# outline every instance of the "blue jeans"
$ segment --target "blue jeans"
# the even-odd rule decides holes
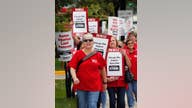
[[[100,108],[100,104],[102,103],[102,108],[106,108],[106,91],[102,92],[100,92],[100,95],[98,101],[97,108]]]
[[[78,102],[79,104],[78,108],[97,108],[97,104],[99,95],[99,90],[98,92],[94,92],[88,91],[77,90]]]
[[[134,107],[134,103],[135,99],[134,101],[134,95],[137,102],[137,81],[135,80],[129,83],[128,84],[128,90],[126,90],[127,96],[127,100],[129,108],[130,107]]]
[[[123,87],[109,87],[111,88],[107,88],[109,96],[109,102],[110,100],[109,104],[110,102],[110,108],[125,108],[125,93],[126,89]],[[117,107],[115,106],[116,104],[116,99],[117,101]],[[117,94],[117,99],[116,97]]]

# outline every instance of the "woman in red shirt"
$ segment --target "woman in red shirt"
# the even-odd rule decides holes
[[[131,31],[128,35],[125,43],[127,43],[128,39],[129,40],[132,40],[134,44],[134,49],[137,50],[137,33],[133,31]],[[124,48],[129,50],[128,46],[127,45],[127,44],[124,46]]]
[[[122,76],[108,76],[108,71],[107,74],[107,89],[109,94],[110,108],[116,108],[116,94],[117,96],[117,108],[125,108],[125,92],[128,85],[129,84],[125,83],[124,78],[125,77],[124,66],[125,62],[128,66],[129,67],[131,67],[131,64],[129,59],[127,55],[125,50],[117,47],[118,46],[117,41],[118,40],[114,37],[111,37],[111,41],[110,42],[108,51],[109,50],[116,50],[121,52],[122,56]]]
[[[78,62],[87,55],[93,52],[93,35],[89,33],[88,33],[83,36],[84,47],[82,50],[78,50],[73,56],[69,64],[73,81],[76,86],[78,99],[79,107],[80,108],[97,108],[97,104],[99,93],[101,90],[102,89],[106,90],[106,84],[104,84],[102,83],[107,81],[106,74],[105,70],[106,62],[101,54],[101,53],[98,52],[84,61],[79,65],[78,70],[76,70],[77,68]],[[103,89],[102,87],[103,84]]]
[[[134,41],[130,40],[128,40],[127,43],[128,51],[130,60],[132,65],[130,69],[134,76],[134,80],[132,82],[128,83],[129,88],[126,90],[128,102],[127,100],[129,107],[129,108],[133,108],[134,107],[134,103],[135,99],[134,101],[134,95],[137,102],[137,51],[134,47]]]

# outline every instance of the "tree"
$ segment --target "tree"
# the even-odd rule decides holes
[[[76,7],[76,8],[80,8],[87,7],[88,9],[88,17],[97,18],[99,18],[101,20],[107,20],[108,18],[108,16],[114,16],[115,14],[113,1],[111,0],[82,0],[78,1],[70,0],[56,0],[55,5],[55,12],[56,10],[55,19],[55,31],[65,31],[70,30],[67,28],[63,26],[68,25],[71,20],[71,8]],[[63,13],[64,12],[61,12],[62,7],[65,7],[63,6],[67,7],[67,11]]]
[[[81,8],[82,7],[88,7],[88,17],[93,17],[98,18],[102,20],[106,20],[108,17],[109,16],[113,16],[115,14],[114,9],[114,5],[112,1],[110,0],[82,0],[77,2],[77,7]]]

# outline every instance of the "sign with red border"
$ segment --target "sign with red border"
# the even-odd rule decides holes
[[[107,76],[122,76],[123,74],[123,67],[122,69],[123,65],[122,58],[122,54],[121,54],[119,49],[117,48],[113,49],[108,49],[107,60]]]
[[[88,32],[88,8],[73,8],[72,11],[72,23],[73,21],[72,32],[73,36],[76,35],[82,36],[81,35]]]
[[[93,34],[94,38],[92,39],[94,39],[94,43],[93,48],[98,51],[102,53],[103,57],[106,58],[107,51],[109,44],[109,40],[110,42],[111,35],[100,34],[94,33]]]
[[[108,34],[114,36],[119,40],[120,40],[120,36],[124,36],[125,34],[124,30],[125,28],[125,24],[124,26],[125,20],[125,19],[117,17],[108,17]]]
[[[99,18],[88,18],[88,31],[91,33],[100,33],[99,28]]]
[[[74,41],[72,37],[72,32],[70,31],[68,32],[56,32],[55,35],[56,46],[59,52],[60,52],[62,53],[58,56],[60,56],[59,61],[70,61],[72,57],[72,55],[71,50],[74,49]]]

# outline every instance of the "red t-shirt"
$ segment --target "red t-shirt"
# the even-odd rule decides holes
[[[134,49],[137,50],[137,43],[134,43]]]
[[[102,81],[100,71],[100,69],[106,66],[106,62],[101,54],[102,53],[97,52],[96,54],[92,56],[88,59],[80,64],[78,71],[79,72],[76,72],[78,80],[79,78],[80,83],[76,85],[77,90],[94,91],[100,91],[102,89],[101,84],[102,86]],[[77,68],[77,65],[80,60],[86,56],[86,55],[82,50],[78,50],[73,56],[69,64],[69,66],[75,69]]]
[[[128,55],[131,62],[131,68],[130,69],[134,76],[134,80],[137,80],[137,52],[135,49],[132,53],[128,53],[130,54]]]

